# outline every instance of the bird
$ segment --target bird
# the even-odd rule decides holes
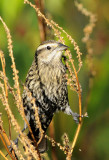
[[[38,47],[35,53],[34,59],[26,77],[25,84],[26,88],[30,91],[32,96],[35,100],[35,103],[38,110],[38,113],[42,129],[45,133],[52,119],[54,114],[58,111],[62,111],[68,115],[72,115],[74,120],[78,123],[78,120],[79,114],[73,112],[70,107],[68,97],[67,81],[65,77],[66,71],[67,70],[65,65],[64,65],[62,61],[63,51],[66,51],[69,47],[65,45],[60,42],[53,40],[49,40],[42,42]],[[25,115],[28,122],[30,126],[37,143],[40,138],[40,131],[36,124],[35,119],[35,115],[34,110],[32,107],[33,105],[30,98],[29,99],[27,91],[28,90],[24,89],[22,96],[23,103]],[[39,145],[39,151],[40,153],[45,152],[46,148],[46,141],[43,139],[42,141],[43,143]],[[28,136],[31,140],[32,139],[29,131]]]

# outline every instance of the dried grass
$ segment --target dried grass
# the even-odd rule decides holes
[[[85,26],[83,30],[84,34],[84,37],[82,39],[83,42],[86,46],[87,55],[86,58],[86,62],[88,70],[89,74],[88,72],[89,78],[89,87],[87,95],[85,104],[84,111],[85,112],[87,111],[87,107],[89,102],[90,92],[92,88],[93,84],[93,78],[95,77],[96,73],[95,69],[94,68],[94,63],[93,59],[94,55],[93,44],[93,40],[91,39],[91,35],[93,31],[95,26],[96,26],[97,16],[97,15],[89,11],[85,8],[84,7],[80,2],[79,4],[76,0],[75,3],[75,5],[77,8],[84,16],[88,17],[89,21],[89,23]]]
[[[25,86],[24,87],[27,91],[33,105],[33,109],[35,112],[35,118],[36,124],[38,127],[40,131],[40,139],[37,143],[34,137],[30,126],[27,121],[25,116],[24,111],[19,83],[18,71],[16,68],[15,62],[13,54],[13,48],[11,35],[9,30],[2,18],[0,16],[0,21],[1,21],[4,27],[5,31],[7,35],[8,45],[9,55],[11,59],[12,63],[12,66],[11,66],[13,73],[14,87],[11,87],[8,81],[5,70],[5,60],[3,51],[0,50],[0,55],[2,67],[2,71],[0,71],[0,80],[1,78],[0,85],[1,91],[0,98],[3,104],[8,116],[10,127],[9,126],[10,132],[10,139],[11,137],[11,125],[13,125],[16,132],[20,134],[20,137],[18,137],[21,143],[25,148],[26,152],[22,153],[21,152],[19,148],[17,148],[13,141],[10,141],[9,138],[4,135],[2,135],[4,132],[2,119],[1,121],[1,114],[0,117],[0,137],[2,141],[4,146],[12,159],[16,159],[15,156],[16,154],[18,158],[24,160],[24,154],[28,160],[32,158],[41,160],[41,155],[39,154],[38,147],[37,147],[41,140],[43,136],[43,131],[41,127],[41,125],[38,114],[38,110],[35,103],[35,99],[33,98],[32,98],[31,94]],[[29,5],[34,8],[38,16],[44,19],[46,23],[49,27],[51,27],[54,32],[54,34],[59,40],[61,43],[65,44],[64,38],[62,37],[62,33],[64,33],[67,38],[71,43],[72,44],[77,55],[76,56],[78,60],[78,67],[76,70],[74,59],[72,58],[72,54],[70,51],[66,51],[65,54],[68,58],[67,62],[66,60],[66,65],[68,69],[69,73],[70,74],[66,74],[67,83],[73,91],[74,90],[78,94],[79,110],[80,117],[79,118],[79,122],[74,138],[73,136],[73,141],[71,145],[69,143],[69,139],[67,134],[64,134],[63,139],[63,145],[57,142],[52,138],[46,135],[45,134],[45,138],[46,138],[51,142],[52,146],[58,146],[60,150],[61,150],[66,154],[66,158],[67,160],[71,160],[72,153],[74,148],[81,128],[82,120],[81,116],[82,114],[81,93],[82,90],[78,79],[78,74],[82,66],[81,54],[79,47],[75,41],[65,30],[52,20],[47,19],[44,14],[42,14],[39,8],[38,8],[33,4],[27,0],[24,0],[24,3]],[[33,139],[34,145],[32,145],[32,143],[24,133],[22,133],[21,128],[19,124],[13,114],[10,107],[8,97],[9,92],[13,95],[15,102],[17,108],[22,118],[26,123]],[[96,18],[95,17],[92,13],[87,11],[83,6],[77,3],[77,1],[76,0],[75,4],[80,11],[86,16],[89,16],[90,18],[89,24],[85,27],[84,32],[84,36],[83,40],[86,45],[87,46],[89,55],[92,54],[91,47],[89,47],[88,43],[87,43],[95,25]],[[7,147],[7,145],[9,145],[11,144],[13,149],[14,149],[12,153],[11,153]],[[4,157],[4,155],[0,150],[0,154]],[[5,142],[3,138],[3,137],[5,137]]]
[[[0,153],[2,157],[6,160],[8,160],[5,156],[1,150],[0,149]]]
[[[32,109],[34,110],[35,114],[35,122],[37,126],[38,129],[39,127],[40,137],[40,138],[38,142],[37,141],[37,145],[40,143],[43,137],[44,130],[43,132],[41,125],[41,124],[38,113],[38,108],[36,107],[35,98],[32,97],[31,93],[25,85],[24,88],[26,91],[28,96],[31,100],[32,106],[33,104]]]
[[[91,76],[95,76],[95,73],[93,63],[93,53],[94,53],[93,49],[92,45],[93,47],[93,41],[90,36],[91,36],[92,33],[95,26],[96,26],[97,16],[98,15],[94,14],[86,9],[82,4],[77,2],[78,1],[75,1],[75,5],[80,12],[85,16],[89,18],[89,23],[85,26],[83,30],[84,34],[84,37],[82,39],[83,42],[85,43],[87,51],[87,55],[86,59],[87,65],[90,71],[91,75]]]
[[[79,64],[78,63],[79,68],[77,71],[74,64],[74,59],[72,57],[72,53],[71,55],[70,51],[66,51],[65,55],[68,56],[68,63],[67,61],[66,65],[68,69],[71,81],[70,82],[69,77],[68,80],[69,84],[72,88],[73,90],[73,85],[74,83],[70,83],[75,80],[75,87],[74,90],[76,90],[78,94],[79,100],[79,112],[80,116],[79,120],[79,124],[77,128],[77,131],[76,131],[72,145],[71,154],[73,151],[73,149],[76,143],[78,135],[79,135],[79,133],[81,126],[81,119],[82,121],[81,117],[82,113],[81,109],[82,111],[81,102],[81,89],[78,78],[78,72],[80,71],[82,64],[81,57],[82,53],[80,52],[79,47],[72,37],[69,35],[68,35],[66,31],[65,32],[61,26],[60,28],[58,24],[57,24],[52,20],[47,19],[40,11],[39,8],[38,8],[30,2],[28,0],[24,0],[24,3],[26,3],[30,5],[30,6],[34,8],[37,13],[37,15],[43,18],[48,26],[52,28],[54,32],[54,34],[60,41],[61,42],[64,44],[64,40],[62,39],[64,39],[61,35],[62,31],[63,32],[65,33],[67,37],[74,46],[74,48],[76,51]],[[71,65],[73,69],[73,71],[70,66]],[[69,64],[70,62],[70,65],[67,65]],[[68,77],[68,74],[67,76]],[[75,79],[74,78],[75,76]]]
[[[4,77],[4,83],[3,85],[0,81],[0,87],[2,91],[2,95],[1,93],[0,98],[4,106],[8,116],[10,117],[11,121],[11,123],[14,127],[15,131],[19,133],[20,134],[22,138],[20,140],[27,150],[32,154],[34,158],[41,159],[40,156],[39,152],[35,148],[31,143],[27,136],[25,136],[22,132],[20,127],[11,110],[8,102],[8,95],[7,97],[8,93],[7,90],[8,86],[7,83],[6,79],[7,80],[5,72],[5,61],[4,56],[2,51],[0,51],[0,55],[3,71],[2,73],[1,71],[1,77]],[[15,99],[16,105],[18,108],[19,112],[24,120],[27,124],[29,129],[30,129],[30,132],[33,137],[34,143],[35,141],[35,145],[37,148],[37,143],[33,135],[30,127],[25,117],[22,101],[21,96],[19,84],[18,79],[19,79],[18,76],[18,71],[16,69],[15,63],[13,55],[13,52],[12,47],[13,49],[12,42],[10,32],[8,28],[2,18],[0,16],[0,19],[2,23],[7,34],[8,43],[9,55],[11,57],[12,63],[12,67],[11,65],[13,72],[13,78],[15,85],[14,83],[14,88],[15,89],[11,90],[13,94]]]

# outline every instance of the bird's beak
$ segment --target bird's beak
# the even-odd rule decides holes
[[[59,43],[58,49],[60,50],[58,51],[63,51],[68,49],[69,47],[61,43]]]

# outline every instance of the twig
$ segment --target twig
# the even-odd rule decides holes
[[[54,139],[55,139],[55,135],[54,126],[54,121],[52,120],[49,127],[49,136],[53,138]],[[57,160],[56,152],[54,146],[51,151],[52,159],[53,160]]]
[[[96,15],[93,14],[86,9],[84,8],[82,4],[77,2],[76,0],[75,3],[75,4],[79,11],[82,11],[80,12],[86,16],[89,16],[90,20],[88,25],[84,28],[84,33],[85,35],[83,39],[83,42],[86,43],[86,47],[88,52],[88,54],[92,54],[92,50],[93,49],[89,48],[90,35],[92,32],[95,25],[96,19]],[[81,92],[79,91],[79,106],[80,120],[78,127],[76,131],[76,133],[74,137],[74,139],[72,145],[72,153],[74,148],[74,147],[76,143],[82,124],[81,121]],[[79,89],[78,87],[79,90],[80,90],[80,88],[78,78],[77,79]],[[76,73],[75,75],[77,75]],[[86,111],[85,109],[84,111]]]
[[[81,101],[81,91],[79,82],[76,70],[74,64],[72,63],[74,70],[77,82],[78,88],[79,102],[79,115],[80,115],[79,119],[79,123],[75,134],[74,139],[72,143],[72,145],[71,154],[73,151],[73,149],[76,143],[77,139],[78,138],[81,127],[82,123],[81,124],[82,120],[81,116],[82,110],[81,112],[82,108],[81,104],[82,106]]]
[[[45,22],[43,17],[39,16],[38,17],[38,23],[39,27],[40,35],[41,42],[46,40],[46,27]],[[41,13],[44,14],[44,0],[35,0],[36,7],[40,9]],[[54,130],[53,119],[48,129],[50,136],[51,137],[55,138],[54,137]],[[56,160],[57,159],[56,154],[55,148],[52,148],[52,152],[51,150],[52,154],[51,152],[52,158],[54,160]],[[37,142],[40,143],[41,137],[40,140]],[[52,133],[52,137],[51,135]]]
[[[79,46],[78,48],[76,41],[75,43],[74,39],[72,39],[70,35],[69,35],[64,31],[62,27],[58,27],[60,26],[53,21],[50,22],[40,11],[37,7],[27,0],[23,0],[25,1],[23,2],[28,4],[35,9],[38,15],[39,16],[40,16],[44,19],[47,24],[48,25],[54,30],[55,34],[60,40],[60,41],[64,43],[63,39],[64,38],[60,36],[61,32],[60,33],[59,29],[65,33],[70,41],[71,41],[72,44],[73,42],[74,48],[75,49],[77,53],[77,57],[79,62],[79,68],[77,72],[76,69],[74,65],[74,59],[73,61],[72,56],[67,50],[66,52],[67,56],[68,54],[69,60],[71,63],[73,67],[76,78],[76,84],[78,89],[79,101],[79,115],[80,113],[79,123],[74,139],[74,143],[72,143],[72,146],[74,147],[78,136],[79,134],[81,123],[81,119],[82,121],[81,116],[81,91],[79,82],[77,73],[79,72],[82,65],[81,56],[82,53],[79,51]],[[73,153],[73,149],[71,150]]]
[[[2,67],[4,76],[5,77],[6,77],[5,66],[5,60],[4,56],[3,51],[0,50],[0,55]],[[5,89],[6,95],[7,100],[8,98],[8,92],[6,79],[5,78],[3,79],[4,81]],[[11,124],[10,119],[8,114],[9,126],[9,139],[11,139]]]
[[[5,160],[8,160],[5,156],[1,150],[0,149],[0,153]]]
[[[28,138],[24,133],[22,133],[21,129],[16,120],[14,117],[14,115],[13,115],[11,110],[10,109],[8,102],[6,98],[4,87],[2,83],[0,81],[0,86],[2,90],[2,96],[0,96],[1,99],[3,104],[6,106],[5,109],[5,110],[9,112],[9,117],[10,115],[12,125],[13,125],[15,130],[20,134],[21,138],[22,139],[19,138],[24,147],[29,150],[29,152],[34,156],[32,157],[39,159],[37,160],[41,160],[40,155],[39,155],[37,150],[35,148],[31,143],[31,142]]]
[[[0,50],[0,55],[3,72],[5,78],[6,77],[5,66],[5,60],[3,52]],[[2,132],[0,134],[1,134],[1,138],[3,141],[3,137],[7,143],[8,146],[12,145],[11,144],[7,136],[5,131],[3,129],[1,130]],[[5,88],[6,97],[8,100],[8,92],[6,78],[2,79],[4,80],[4,84]],[[9,116],[9,112],[7,112],[9,123],[9,136],[11,140],[11,122]],[[12,150],[12,154],[15,158],[15,153],[13,149]],[[4,145],[5,147],[9,154],[9,150],[10,149],[6,148],[6,145]],[[5,144],[4,141],[3,144]],[[10,153],[9,155],[11,155]]]
[[[11,66],[12,68],[14,77],[13,78],[15,83],[14,86],[15,90],[16,88],[17,96],[17,101],[15,101],[19,104],[17,106],[22,117],[26,123],[30,132],[31,135],[33,139],[34,145],[36,146],[39,156],[40,160],[41,158],[37,147],[37,143],[35,138],[33,134],[30,126],[25,116],[24,109],[22,102],[21,93],[20,94],[19,80],[18,82],[19,78],[18,75],[18,71],[17,71],[15,63],[13,53],[13,49],[11,48],[13,48],[11,36],[10,32],[7,26],[1,17],[0,18],[0,19],[3,25],[7,35],[8,43],[9,54],[11,58],[12,62],[12,66]]]
[[[12,160],[17,160],[15,156],[15,154],[11,154],[11,153],[8,148],[7,146],[7,142],[9,141],[5,140],[7,141],[5,143],[4,137],[7,139],[8,139],[6,134],[3,129],[2,132],[0,130],[0,138],[2,141],[5,148]],[[2,133],[3,133],[3,134],[2,135]]]
[[[40,134],[40,138],[38,142],[37,141],[37,145],[40,143],[43,137],[43,135],[44,131],[42,129],[40,120],[38,112],[38,107],[37,107],[35,102],[35,98],[32,97],[31,93],[27,87],[25,85],[24,87],[25,91],[26,89],[27,95],[31,100],[32,106],[33,104],[32,108],[34,111],[35,120],[36,124],[38,129],[39,127]]]
[[[45,138],[49,140],[54,148],[54,146],[58,146],[60,150],[65,151],[65,147],[63,146],[59,143],[58,143],[52,138],[47,135],[45,135]],[[64,152],[65,154],[67,153],[65,152]]]
[[[46,39],[46,27],[44,21],[44,19],[42,17],[38,16],[38,22],[40,34],[40,38],[41,42],[45,41]],[[38,9],[39,7],[41,11],[44,15],[44,0],[35,0],[35,3]]]

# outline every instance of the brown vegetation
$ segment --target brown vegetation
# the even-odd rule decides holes
[[[22,118],[26,123],[32,136],[36,148],[41,139],[43,135],[43,133],[38,115],[37,106],[36,108],[34,99],[32,99],[33,107],[35,110],[36,120],[39,125],[39,128],[42,134],[40,139],[38,143],[36,142],[31,129],[25,117],[24,111],[22,103],[21,90],[20,92],[19,80],[18,71],[16,68],[16,66],[13,54],[13,48],[11,36],[10,31],[2,18],[0,16],[0,21],[1,21],[4,27],[5,31],[7,35],[8,45],[9,55],[11,59],[12,63],[13,77],[14,83],[14,87],[10,86],[5,70],[5,59],[4,54],[2,50],[0,50],[0,55],[2,67],[2,71],[0,71],[0,85],[1,91],[0,98],[4,106],[5,111],[6,110],[9,122],[9,129],[10,137],[7,136],[5,130],[3,129],[2,112],[0,115],[0,139],[2,140],[3,144],[9,155],[12,160],[17,159],[16,156],[20,159],[31,159],[31,155],[32,156],[36,159],[41,159],[41,155],[39,153],[38,149],[35,149],[31,142],[28,138],[25,133],[22,133],[20,125],[11,110],[8,98],[9,93],[13,95],[16,106]],[[79,123],[76,130],[75,135],[73,138],[73,143],[69,142],[68,134],[64,133],[63,138],[63,145],[57,142],[52,138],[47,135],[45,135],[45,139],[46,138],[50,141],[53,146],[58,146],[60,150],[62,150],[66,155],[66,159],[69,160],[71,159],[72,153],[76,143],[82,124],[82,119],[81,117],[82,113],[81,92],[81,88],[78,77],[78,73],[79,73],[82,66],[81,54],[79,47],[75,41],[65,30],[52,20],[47,19],[43,13],[42,13],[38,7],[27,0],[24,0],[24,3],[29,5],[34,8],[39,18],[39,28],[41,25],[42,19],[45,21],[46,25],[50,27],[54,31],[54,35],[58,38],[58,40],[64,44],[65,44],[65,38],[61,36],[63,32],[64,34],[74,47],[74,51],[75,50],[77,55],[76,56],[78,60],[78,67],[76,70],[74,59],[72,58],[72,54],[69,50],[65,52],[65,56],[67,57],[66,64],[67,67],[69,72],[66,76],[68,84],[72,90],[76,91],[76,92],[78,96],[79,108],[79,112],[80,116],[79,119]],[[77,7],[84,15],[89,17],[89,23],[84,29],[84,36],[83,41],[86,45],[87,50],[88,54],[87,59],[91,73],[93,70],[93,64],[91,58],[93,53],[92,52],[92,48],[91,44],[90,35],[92,32],[95,25],[95,21],[96,21],[95,15],[83,8],[82,4],[80,4],[76,2],[77,3],[75,3]],[[13,141],[11,139],[11,125],[13,125],[15,130],[20,136],[18,138],[22,144],[25,148],[26,152],[23,153],[19,148],[17,148]],[[1,150],[0,153],[4,159],[8,160],[7,159]],[[10,153],[8,146],[11,145],[13,149]],[[31,96],[31,95],[28,90],[28,96],[32,97]],[[87,116],[85,112],[83,116]],[[44,157],[47,157],[46,153]],[[89,64],[89,59],[91,60]]]

